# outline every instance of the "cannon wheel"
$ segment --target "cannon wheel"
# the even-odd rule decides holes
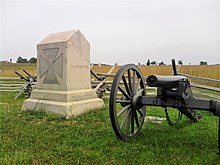
[[[113,128],[115,133],[120,139],[125,140],[130,139],[139,134],[141,128],[143,124],[146,112],[146,108],[145,106],[137,105],[138,96],[145,96],[146,92],[145,91],[145,83],[144,79],[140,70],[136,65],[132,64],[128,64],[121,67],[118,71],[113,81],[112,88],[111,86],[110,101],[110,117],[112,125]]]

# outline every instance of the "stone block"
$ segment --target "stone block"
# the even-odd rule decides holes
[[[79,30],[73,30],[69,31],[51,34],[44,38],[37,46],[37,85],[36,89],[32,91],[31,97],[25,101],[22,107],[23,110],[41,110],[55,113],[65,115],[68,117],[73,116],[77,116],[81,114],[85,113],[91,110],[103,107],[104,104],[102,100],[98,98],[94,90],[91,89],[90,76],[90,46],[88,42]]]

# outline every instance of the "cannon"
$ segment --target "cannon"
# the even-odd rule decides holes
[[[151,106],[161,107],[166,110],[170,107],[177,110],[188,118],[194,122],[198,122],[201,118],[198,112],[200,110],[210,111],[215,116],[220,116],[220,101],[195,99],[192,92],[188,78],[183,76],[179,76],[176,69],[175,60],[172,60],[173,71],[174,75],[170,76],[150,75],[145,80],[140,69],[136,65],[132,64],[128,64],[121,67],[115,75],[111,89],[110,96],[109,107],[111,123],[114,131],[118,138],[124,141],[135,137],[139,134],[145,119],[146,111],[146,107]],[[145,84],[151,87],[156,87],[157,91],[156,96],[147,95]],[[219,149],[220,151],[220,144]]]
[[[15,100],[23,93],[24,93],[26,98],[29,98],[31,94],[33,88],[36,84],[37,80],[37,77],[35,76],[30,75],[27,71],[23,69],[23,71],[27,76],[28,77],[23,76],[23,75],[16,71],[15,70],[15,74],[19,76],[20,78],[21,79],[26,81],[26,82],[22,88],[22,90],[18,93],[14,99]]]

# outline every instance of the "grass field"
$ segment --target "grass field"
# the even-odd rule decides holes
[[[179,71],[181,73],[188,74],[194,76],[215,79],[219,80],[220,78],[220,65],[213,65],[203,66],[199,65],[195,66],[191,65],[192,66],[188,66],[182,65],[184,66],[180,66]],[[36,75],[37,70],[36,72],[37,67],[36,64],[18,64],[12,63],[14,64],[8,64],[0,63],[0,77],[14,77],[18,76],[13,72],[17,71],[22,74],[25,75],[22,70],[23,68],[27,71],[32,75]],[[172,73],[172,67],[170,66],[139,66],[144,76],[147,76],[152,74],[161,75],[171,75]],[[111,68],[111,66],[93,66],[93,70],[97,72],[103,73],[107,73]],[[220,85],[216,83],[212,83],[197,81],[192,81],[200,84],[212,86],[216,87],[220,87]],[[117,66],[115,70],[112,72],[115,74],[119,68],[121,66]]]
[[[28,64],[12,63],[0,63],[0,77],[17,77],[17,74],[16,76],[15,71],[19,71],[17,72],[21,73],[26,76],[23,72],[22,69],[24,69],[30,73],[32,75],[36,75],[37,68],[36,64]]]
[[[213,65],[203,66],[199,65],[195,66],[191,65],[192,66],[186,66],[184,65],[179,67],[179,72],[181,73],[188,74],[194,76],[209,78],[214,79],[220,79],[220,65]],[[172,73],[172,66],[168,65],[170,66],[139,66],[144,76],[148,76],[152,74],[161,75],[171,75]],[[102,72],[106,73],[110,70],[111,66],[93,66],[93,69],[97,72],[104,73]],[[118,66],[114,71],[113,73],[116,73],[120,66]]]
[[[202,66],[200,65],[196,66],[190,65],[192,66],[180,66],[178,72],[181,73],[188,74],[194,76],[208,78],[220,80],[220,65],[216,65]],[[172,75],[172,66],[139,66],[144,76],[148,76],[152,74],[161,75]],[[100,66],[95,66],[93,67],[94,71],[102,73],[106,73],[110,70],[111,66],[104,66],[98,67]],[[191,82],[193,82],[205,85],[217,87],[220,87],[219,83],[212,83],[208,82],[191,80]],[[120,66],[118,66],[114,71],[113,73],[116,73]]]
[[[204,77],[214,79],[220,79],[220,65],[213,65],[203,66],[199,65],[195,66],[191,65],[192,66],[186,66],[184,65],[180,67],[179,72],[182,73],[188,74],[193,76]],[[36,64],[14,64],[16,63],[8,64],[0,63],[0,67],[1,69],[0,76],[3,77],[16,77],[16,74],[13,72],[17,71],[22,73],[22,69],[24,69],[30,73],[30,74],[35,75],[37,67]],[[143,75],[146,76],[153,74],[162,75],[171,75],[172,73],[172,67],[170,66],[139,66],[142,71]],[[93,69],[97,72],[103,73],[107,73],[110,70],[111,66],[93,66]],[[118,66],[113,72],[114,74],[118,70],[120,66]]]
[[[43,112],[21,112],[21,106],[25,98],[21,97],[17,100],[13,100],[17,93],[0,93],[0,164],[32,164],[36,165],[43,164],[117,164],[148,164],[152,165],[171,164],[220,164],[220,155],[218,154],[217,135],[217,127],[218,123],[217,118],[210,113],[206,112],[200,112],[203,116],[201,121],[197,123],[193,123],[185,117],[176,125],[172,127],[168,125],[165,120],[162,124],[144,123],[140,136],[128,142],[123,142],[116,138],[111,125],[109,115],[108,100],[105,100],[106,105],[103,109],[83,115],[77,118],[72,118],[68,120],[63,117],[50,114]],[[187,74],[192,74],[199,76],[219,79],[219,66],[189,66],[182,66],[180,71]],[[14,70],[21,72],[23,68],[32,74],[36,74],[36,65],[10,64],[5,64],[1,66],[1,76],[15,77]],[[157,66],[141,66],[144,75],[155,74],[160,74],[171,75],[171,66],[165,66],[161,67]],[[147,114],[156,116],[165,117],[164,109],[156,109],[152,107],[147,107]],[[93,69],[98,72],[107,72],[111,67],[95,67]],[[177,117],[177,111],[170,114],[172,119]],[[209,70],[207,68],[212,69],[205,74],[204,72]]]
[[[58,116],[42,112],[22,112],[20,109],[24,99],[13,100],[15,93],[5,93],[0,96],[1,101],[0,110],[0,164],[91,164],[159,164],[157,165],[166,164],[216,164],[220,163],[220,158],[218,153],[217,140],[217,118],[212,116],[210,113],[202,112],[203,116],[202,120],[197,123],[193,123],[184,117],[176,126],[170,127],[166,122],[159,124],[145,123],[141,131],[141,135],[135,139],[128,142],[123,142],[116,138],[110,123],[108,108],[108,101],[106,101],[106,107],[100,110],[83,115],[75,119],[71,119],[67,120],[61,116]],[[148,115],[166,116],[162,110],[149,107],[147,110]]]

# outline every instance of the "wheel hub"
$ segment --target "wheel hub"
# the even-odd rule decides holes
[[[140,96],[138,95],[134,95],[132,98],[131,104],[134,109],[138,109],[142,107],[142,106],[139,102],[139,100]]]

